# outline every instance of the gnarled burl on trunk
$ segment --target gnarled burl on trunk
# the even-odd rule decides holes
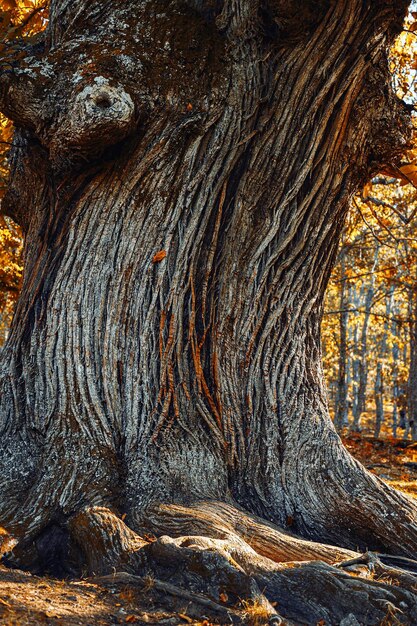
[[[260,592],[279,603],[284,615],[306,624],[321,616],[336,624],[349,611],[329,582],[319,604],[312,578],[338,580],[339,593],[353,585],[361,599],[356,605],[364,624],[384,617],[384,601],[406,605],[403,615],[416,615],[416,593],[356,580],[327,566],[285,569],[278,561],[320,559],[330,563],[353,554],[348,549],[370,549],[413,558],[417,548],[417,505],[370,474],[346,452],[329,419],[321,365],[320,330],[323,297],[351,195],[385,164],[394,163],[411,139],[409,111],[391,90],[387,53],[402,26],[409,2],[405,0],[115,0],[51,0],[49,24],[42,43],[21,48],[0,78],[0,109],[16,124],[9,189],[2,208],[25,228],[25,279],[9,338],[1,354],[0,522],[19,542],[10,559],[35,571],[92,572],[166,570],[169,559],[200,559],[197,579],[207,567],[211,595],[229,583],[247,597]],[[150,544],[143,537],[146,529],[158,535],[200,535],[191,539],[162,539]],[[309,605],[306,579],[312,584]]]

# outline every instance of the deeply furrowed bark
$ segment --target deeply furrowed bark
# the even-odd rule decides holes
[[[226,502],[310,538],[352,548],[371,548],[414,557],[417,546],[416,505],[365,471],[345,450],[329,419],[322,375],[319,330],[323,297],[351,194],[381,166],[394,160],[408,142],[410,126],[406,108],[391,92],[386,53],[404,18],[407,2],[328,1],[303,3],[248,0],[169,2],[155,0],[96,2],[54,0],[44,45],[33,49],[13,72],[0,78],[0,105],[17,124],[10,185],[4,208],[24,225],[26,236],[25,281],[8,342],[1,355],[0,522],[21,540],[20,562],[44,548],[42,537],[66,532],[69,555],[79,547],[90,570],[142,567],[143,542],[111,517],[125,515],[128,526],[139,531],[154,503],[181,506],[208,500]],[[247,541],[249,553],[276,559],[280,541],[292,555],[293,541],[262,539],[267,532],[258,519],[259,539],[251,541],[233,529],[236,542]],[[327,554],[331,547],[304,545],[310,558]],[[276,573],[259,579],[275,590]],[[231,515],[221,510],[222,525]]]

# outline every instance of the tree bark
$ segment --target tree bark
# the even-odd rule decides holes
[[[416,505],[365,471],[345,450],[329,418],[321,365],[320,328],[323,298],[351,194],[385,163],[392,162],[409,142],[410,126],[407,110],[391,91],[386,51],[401,27],[408,2],[381,1],[264,2],[243,0],[171,2],[96,2],[57,0],[51,2],[50,22],[44,44],[33,49],[1,83],[1,107],[17,124],[10,185],[4,208],[25,227],[25,280],[9,338],[1,356],[0,520],[20,541],[21,563],[46,550],[59,528],[68,535],[68,556],[79,546],[91,570],[101,563],[126,563],[125,553],[132,553],[133,570],[142,566],[130,533],[141,528],[148,509],[157,503],[183,505],[208,500],[228,502],[310,538],[355,548],[361,546],[413,556],[417,546]]]

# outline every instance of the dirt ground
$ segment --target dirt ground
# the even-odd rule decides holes
[[[361,435],[350,434],[343,437],[345,445],[352,455],[356,458],[368,469],[392,486],[406,493],[412,497],[417,498],[417,442],[413,445],[411,441],[395,440],[391,438],[377,439]]]
[[[8,626],[113,626],[121,624],[151,624],[172,625],[189,624],[209,626],[211,622],[204,617],[204,607],[199,615],[192,611],[187,601],[167,597],[161,604],[161,596],[155,596],[151,579],[147,588],[143,589],[117,582],[96,583],[91,580],[72,582],[37,577],[23,572],[10,570],[0,565],[0,624]],[[384,433],[384,438],[375,440],[365,431],[360,434],[346,434],[343,438],[348,450],[369,469],[389,484],[403,491],[413,498],[417,498],[417,445],[410,441],[394,440]]]
[[[180,601],[179,606],[173,599],[171,608],[165,610],[161,605],[161,599],[154,598],[151,580],[147,591],[140,590],[131,585],[115,582],[96,584],[88,580],[73,582],[41,578],[19,571],[8,570],[0,565],[0,624],[10,626],[114,626],[122,624],[159,624],[164,625],[191,624],[203,626],[209,626],[210,622],[204,618],[204,610],[201,611],[201,618],[191,617],[187,601]],[[167,605],[171,604],[167,598]]]

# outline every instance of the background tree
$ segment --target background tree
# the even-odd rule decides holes
[[[351,356],[351,363],[346,363],[346,381],[351,377],[345,393],[352,399],[351,429],[358,430],[362,413],[375,405],[375,434],[379,434],[384,414],[384,401],[392,410],[392,434],[397,435],[397,410],[408,413],[402,435],[409,436],[411,416],[414,412],[415,385],[412,381],[414,376],[413,322],[415,315],[413,311],[414,275],[415,270],[416,158],[415,150],[408,150],[399,166],[388,165],[381,174],[366,185],[359,197],[355,199],[345,232],[346,241],[330,282],[323,327],[326,376],[331,388],[338,375],[334,360],[340,352]],[[401,98],[412,101],[415,91],[417,49],[414,23],[410,22],[392,49],[390,64],[394,87]],[[345,326],[345,334],[353,337],[343,351],[340,333],[330,320],[335,314]],[[344,279],[347,301],[343,307],[336,303],[341,281],[340,272],[342,267],[346,267]],[[336,416],[339,409],[332,397],[333,410]],[[386,383],[382,384],[383,373]]]
[[[335,361],[340,350],[340,333],[331,318],[342,319],[351,338],[345,350],[346,355],[351,355],[351,362],[346,365],[347,373],[351,372],[351,378],[346,392],[352,399],[351,428],[357,431],[362,413],[368,406],[368,416],[372,406],[379,404],[379,417],[375,416],[375,425],[382,420],[384,401],[394,412],[392,427],[396,429],[397,409],[407,410],[408,416],[413,415],[412,401],[415,385],[410,382],[414,375],[413,345],[414,303],[416,263],[415,213],[416,191],[412,184],[399,186],[398,180],[378,177],[367,196],[355,200],[346,235],[344,258],[337,263],[329,285],[323,328],[323,337],[325,357],[325,370],[331,388],[339,375],[335,368]],[[344,282],[347,298],[343,308],[338,301],[341,281],[340,274],[341,268],[345,268]],[[383,371],[385,380],[384,391],[380,392],[377,403],[376,390],[380,390]],[[401,433],[408,436],[408,427]],[[336,406],[334,397],[331,405]]]

